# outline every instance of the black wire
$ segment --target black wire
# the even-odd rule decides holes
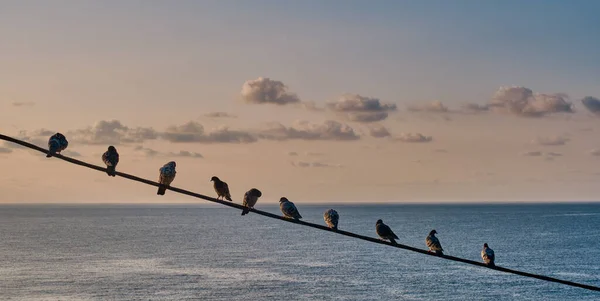
[[[436,255],[425,250],[401,244],[394,244],[383,240],[354,233],[342,230],[335,230],[325,226],[299,220],[291,219],[264,211],[253,209],[248,211],[267,217],[331,232],[371,242],[398,248],[427,255],[464,263],[487,268],[502,272],[510,273],[523,276],[567,285],[595,291],[600,291],[600,287],[593,286],[536,274],[529,273],[497,266],[489,266],[481,262],[471,260],[447,255]],[[219,200],[215,198],[196,193],[175,187],[170,186],[166,188],[172,191],[223,205],[241,210],[246,207],[232,202]],[[71,163],[93,169],[102,172],[106,172],[106,168],[91,164],[58,154],[53,154],[53,156]],[[47,154],[48,150],[42,148],[27,142],[0,134],[0,139],[15,143],[34,150]],[[115,174],[124,178],[154,186],[160,186],[159,183],[132,175],[116,171]]]

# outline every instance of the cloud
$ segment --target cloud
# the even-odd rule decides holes
[[[351,121],[362,122],[372,122],[384,120],[388,117],[388,112],[397,110],[396,104],[385,104],[376,98],[366,97],[356,94],[345,94],[340,96],[336,102],[328,103],[327,106],[332,111],[345,114],[346,118]]]
[[[533,156],[537,157],[538,156],[542,156],[543,153],[540,151],[530,151],[522,153],[523,156]]]
[[[539,137],[535,139],[532,140],[531,143],[546,146],[553,146],[562,145],[566,144],[569,140],[570,139],[558,136],[553,136],[555,137]]]
[[[545,152],[546,156],[556,157],[558,156],[562,156],[562,154],[561,153],[553,152],[546,152],[546,154]]]
[[[370,127],[369,128],[369,132],[370,136],[377,138],[382,138],[391,136],[391,135],[387,128],[381,125],[374,125]]]
[[[514,87],[501,87],[495,92],[489,104],[494,110],[509,112],[517,115],[529,117],[540,117],[548,114],[562,112],[572,113],[572,104],[566,101],[566,95],[561,93],[551,94],[533,93],[529,88],[513,86]]]
[[[33,106],[36,104],[33,102],[13,102],[12,105],[13,106],[19,107],[26,106]]]
[[[230,113],[222,112],[211,112],[204,115],[205,117],[216,118],[237,118],[237,116],[229,114]]]
[[[317,106],[315,102],[311,101],[301,101],[299,104],[300,107],[306,110],[311,111],[322,111],[325,109]]]
[[[434,101],[432,102],[427,104],[421,105],[409,105],[407,108],[408,111],[415,112],[448,112],[448,108],[447,107],[443,105],[441,101]]]
[[[102,120],[95,123],[95,125],[84,129],[80,129],[67,133],[67,139],[81,144],[98,145],[116,145],[124,143],[140,143],[149,140],[158,139],[159,133],[152,128],[144,128],[142,127],[130,128],[124,125],[118,120]]]
[[[138,146],[134,147],[135,152],[136,151],[142,152],[145,156],[150,157],[169,157],[192,158],[204,158],[200,153],[181,150],[180,151],[175,153],[176,152],[163,153],[156,150],[150,148],[146,148],[142,146]]]
[[[432,141],[432,137],[430,136],[425,136],[419,133],[401,133],[399,136],[395,137],[395,140],[398,140],[403,142],[416,143],[428,142]]]
[[[5,147],[0,147],[0,154],[5,154],[12,153],[13,151],[13,149]]]
[[[473,103],[468,103],[461,105],[461,107],[462,111],[474,113],[477,113],[489,111],[490,107],[489,105],[484,105]]]
[[[288,152],[288,155],[291,156],[298,156],[298,153],[296,152]]]
[[[584,106],[591,112],[595,114],[600,115],[600,99],[590,96],[585,96],[581,101]]]
[[[297,121],[293,126],[287,127],[279,123],[269,123],[266,129],[260,131],[259,136],[260,138],[273,140],[287,140],[291,139],[308,140],[331,140],[338,141],[355,140],[360,139],[352,127],[333,120],[327,120],[322,123],[313,123],[306,121]]]
[[[304,154],[307,156],[322,156],[325,154],[318,152],[305,152]]]
[[[181,150],[182,151],[180,151],[176,153],[171,152],[168,154],[169,156],[178,157],[198,158],[203,158],[203,157],[200,153]]]
[[[243,84],[241,92],[242,98],[246,103],[255,104],[267,104],[267,103],[279,105],[286,105],[300,102],[300,100],[295,94],[288,91],[288,87],[283,82],[266,78],[260,77],[254,80],[248,80]]]
[[[600,156],[600,149],[593,149],[589,151],[589,154],[593,156]]]
[[[337,168],[344,167],[341,165],[334,165],[325,163],[317,162],[311,162],[300,161],[296,162],[292,162],[292,165],[296,167],[305,168],[311,167],[320,168]]]
[[[249,143],[256,142],[257,138],[250,133],[242,131],[230,130],[225,126],[214,129],[208,132],[205,132],[204,127],[200,124],[194,121],[190,121],[182,125],[168,127],[165,132],[161,134],[161,137],[166,140],[175,143]]]

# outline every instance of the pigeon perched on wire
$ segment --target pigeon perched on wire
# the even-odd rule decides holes
[[[228,201],[232,201],[231,196],[227,182],[221,181],[218,177],[214,176],[210,180],[213,181],[213,185],[216,192],[218,196],[217,199],[222,198],[224,198],[228,200]]]
[[[483,248],[481,252],[481,256],[484,262],[489,266],[494,266],[495,264],[495,256],[494,251],[490,248],[489,247],[487,243],[484,243]]]
[[[280,208],[285,217],[296,219],[301,219],[302,217],[293,202],[289,201],[286,197],[281,197],[280,200]]]
[[[328,227],[337,230],[338,228],[339,215],[336,210],[332,209],[329,209],[325,211],[323,216],[324,220]]]
[[[176,162],[172,161],[169,162],[159,169],[160,174],[159,175],[159,184],[161,184],[158,189],[157,194],[160,195],[164,195],[166,191],[166,189],[171,183],[174,179],[176,174]]]
[[[119,161],[119,155],[115,147],[111,145],[112,146],[109,146],[107,151],[102,155],[102,161],[106,164],[107,168],[107,174],[114,177],[115,175],[115,170],[117,165]]]
[[[393,244],[397,244],[396,243],[395,239],[399,239],[398,238],[394,232],[392,231],[390,227],[383,223],[383,222],[380,218],[376,223],[376,232],[381,238],[385,240],[385,239],[390,240]]]
[[[429,249],[430,252],[433,252],[438,255],[443,255],[443,249],[439,240],[435,235],[437,233],[436,230],[431,230],[429,234],[426,239],[426,244]]]
[[[63,134],[59,133],[55,134],[49,138],[48,145],[49,153],[47,153],[46,157],[48,158],[52,156],[54,154],[59,153],[67,148],[68,144],[68,142],[66,138]]]
[[[243,206],[247,207],[245,208],[244,208],[241,214],[241,215],[245,215],[249,213],[249,209],[254,207],[254,206],[257,202],[259,197],[263,196],[262,195],[261,191],[255,188],[251,189],[245,193],[243,200]]]

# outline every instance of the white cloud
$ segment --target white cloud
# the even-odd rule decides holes
[[[296,103],[300,102],[300,99],[295,94],[288,91],[288,87],[283,82],[266,78],[260,77],[254,80],[249,80],[244,83],[241,91],[242,99],[246,102],[252,104],[268,104],[266,103],[281,105]]]
[[[345,94],[340,96],[336,102],[328,103],[327,106],[332,111],[344,114],[349,121],[364,122],[372,122],[384,120],[388,117],[388,112],[397,110],[396,104],[388,104],[382,103],[379,99],[375,98],[367,97],[356,94]]]
[[[232,130],[225,126],[214,129],[208,132],[205,132],[204,127],[199,123],[191,121],[182,125],[176,126],[171,126],[160,136],[165,140],[176,143],[250,143],[258,141],[251,133],[242,131]]]
[[[224,112],[211,112],[204,115],[205,117],[216,118],[237,118],[237,116],[229,114],[230,113]]]
[[[600,99],[590,96],[585,96],[581,101],[584,106],[592,113],[600,115]]]
[[[425,136],[419,133],[401,133],[401,134],[393,139],[398,140],[404,142],[417,143],[428,142],[432,141],[432,137],[430,136]]]
[[[391,135],[387,128],[381,125],[374,125],[369,127],[369,134],[373,137],[378,138],[382,138],[391,136]]]
[[[548,114],[562,112],[572,113],[572,104],[566,101],[566,95],[561,93],[551,94],[534,93],[529,88],[514,86],[512,87],[501,87],[495,92],[489,105],[495,110],[509,112],[518,115],[532,117],[540,117]]]
[[[352,127],[333,120],[327,120],[322,123],[313,123],[306,121],[297,121],[293,126],[287,127],[279,123],[269,123],[266,129],[260,131],[259,137],[264,139],[277,140],[299,139],[300,140],[335,140],[339,141],[348,140],[355,140],[360,139]]]
[[[36,104],[33,102],[13,102],[12,105],[17,107],[28,106],[33,106]]]
[[[448,108],[447,107],[443,105],[441,101],[434,101],[432,102],[427,104],[419,105],[411,105],[407,107],[408,111],[417,112],[448,112]]]
[[[532,140],[531,143],[546,146],[554,146],[563,145],[570,140],[568,138],[557,136],[553,136],[555,137],[539,137],[535,139]]]
[[[93,126],[73,131],[66,134],[67,139],[82,144],[99,145],[118,145],[124,143],[140,143],[149,140],[158,139],[158,132],[151,128],[135,127],[137,128],[130,128],[124,125],[119,120],[100,120]]]

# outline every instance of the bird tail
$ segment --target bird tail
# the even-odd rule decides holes
[[[336,225],[335,224],[332,228],[332,229],[337,230],[338,230],[338,226]]]
[[[225,200],[226,198],[227,200],[232,202],[232,199],[230,195],[225,196]]]
[[[392,244],[397,244],[397,243],[394,238],[391,238],[389,239]]]
[[[115,166],[107,166],[107,173],[109,176],[113,176],[114,178],[115,174]]]
[[[443,255],[443,251],[441,250],[436,250],[435,253],[437,255]]]
[[[46,157],[49,158],[52,156],[51,153],[47,153]]]
[[[157,192],[157,195],[164,195],[166,191],[166,186],[162,185],[160,185]]]
[[[249,208],[245,207],[247,208],[244,208],[241,214],[242,216],[247,214],[248,212],[249,214]]]

